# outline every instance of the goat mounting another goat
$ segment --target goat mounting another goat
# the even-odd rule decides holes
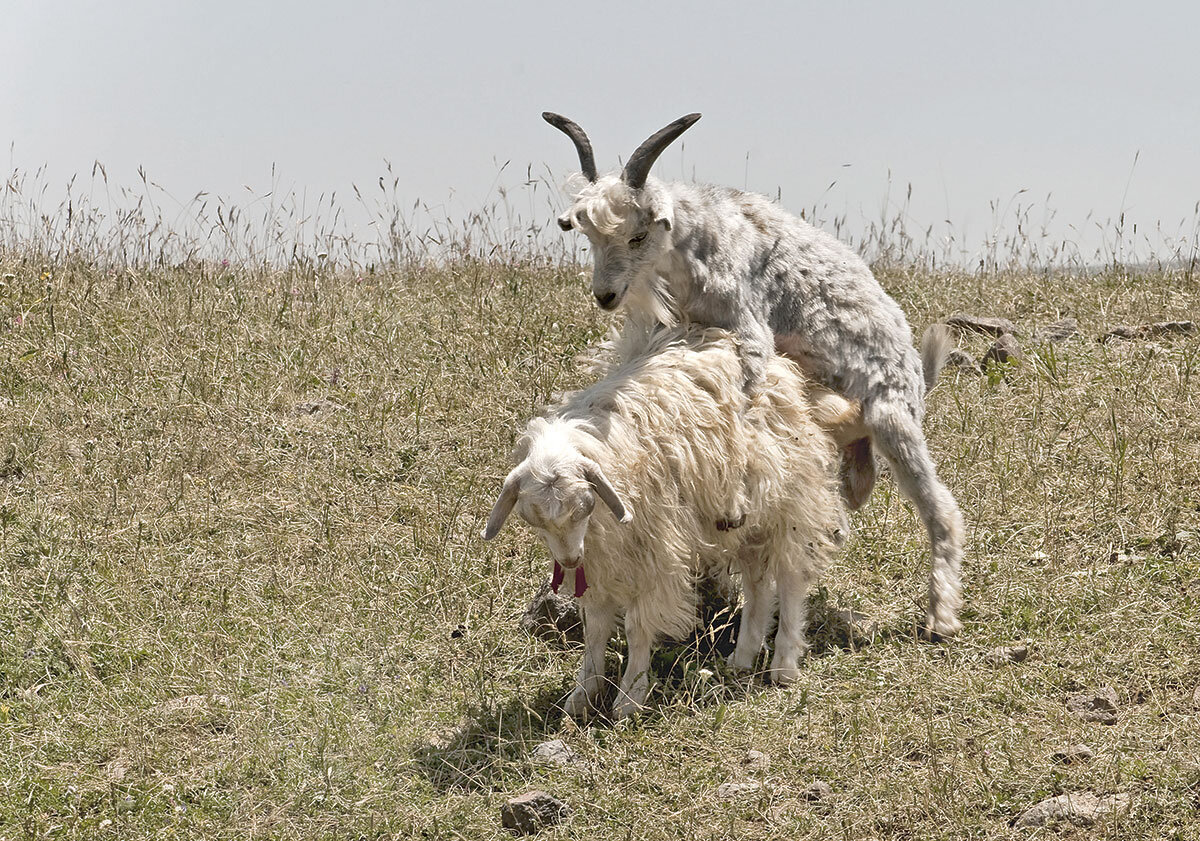
[[[861,405],[865,438],[844,448],[844,494],[853,509],[864,503],[875,481],[872,445],[884,455],[902,492],[912,500],[930,536],[931,556],[926,629],[931,636],[949,636],[960,630],[961,580],[964,528],[959,506],[938,475],[922,430],[926,391],[940,368],[949,340],[945,332],[928,332],[919,356],[904,314],[853,249],[784,210],[763,196],[717,186],[662,182],[650,176],[651,167],[665,147],[699,119],[699,113],[682,117],[651,136],[631,156],[620,174],[598,174],[588,136],[573,121],[548,112],[542,116],[574,141],[585,181],[558,222],[563,229],[582,231],[590,241],[593,260],[592,293],[601,308],[624,308],[631,329],[645,330],[647,324],[692,323],[731,330],[739,339],[743,386],[749,396],[761,387],[775,350],[796,360],[809,375]]]

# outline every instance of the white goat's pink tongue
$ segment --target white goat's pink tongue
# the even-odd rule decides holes
[[[574,597],[579,598],[586,592],[588,585],[584,570],[581,565],[575,569],[573,574],[574,584],[573,593]],[[565,572],[562,566],[556,560],[553,565],[553,572],[551,582],[552,590],[557,594],[565,578]]]

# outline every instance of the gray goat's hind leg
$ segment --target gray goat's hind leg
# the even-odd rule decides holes
[[[961,512],[949,490],[939,479],[919,422],[905,407],[892,404],[872,405],[864,414],[864,421],[871,432],[872,441],[889,463],[900,490],[912,501],[929,534],[931,545],[931,563],[925,633],[933,639],[951,637],[962,628],[958,615],[961,605],[961,565],[963,554],[964,528]]]

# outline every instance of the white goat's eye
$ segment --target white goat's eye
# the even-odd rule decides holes
[[[644,232],[633,237],[629,240],[629,244],[634,247],[639,246],[646,238],[649,232]]]

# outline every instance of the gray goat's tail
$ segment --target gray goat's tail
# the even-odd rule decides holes
[[[926,390],[931,389],[936,382],[954,344],[954,336],[952,330],[947,326],[941,323],[930,326],[924,333],[921,340],[921,358]]]

